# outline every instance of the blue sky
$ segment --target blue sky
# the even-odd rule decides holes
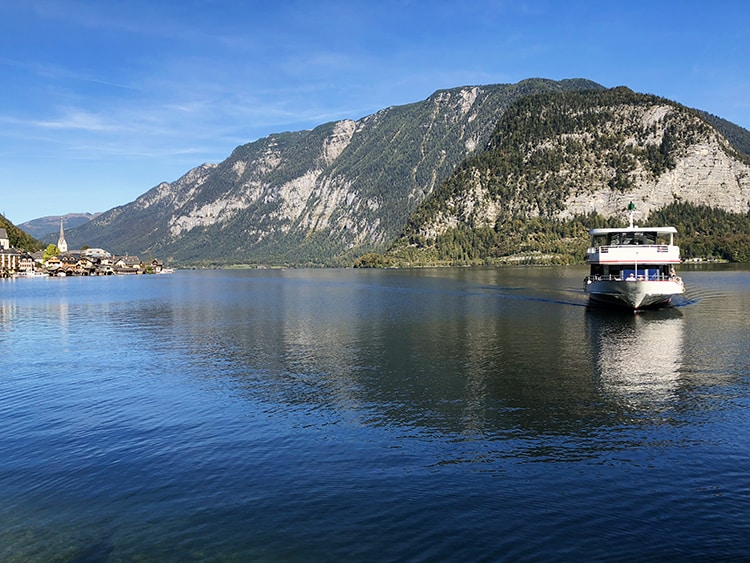
[[[3,0],[0,11],[0,212],[16,224],[41,216],[107,209],[130,202],[162,181],[173,181],[198,164],[223,161],[236,146],[281,131],[308,129],[325,122],[345,118],[358,119],[386,107],[422,100],[438,89],[477,84],[512,83],[534,76],[555,79],[585,77],[608,87],[625,85],[636,91],[659,95],[712,113],[750,129],[750,4],[744,0],[711,1],[417,0],[312,0],[308,1],[156,0]]]

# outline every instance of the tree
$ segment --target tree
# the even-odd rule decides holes
[[[355,260],[354,265],[355,268],[385,268],[393,264],[388,257],[377,253],[367,253]]]
[[[50,258],[54,256],[59,256],[60,252],[57,246],[53,244],[49,244],[44,251],[43,256],[43,263],[47,264],[46,263]]]

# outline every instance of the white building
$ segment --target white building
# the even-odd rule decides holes
[[[60,233],[57,245],[58,249],[61,254],[67,252],[68,248],[67,243],[64,237],[63,223],[63,219],[61,217],[60,224]]]

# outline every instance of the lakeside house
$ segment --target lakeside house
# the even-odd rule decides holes
[[[42,251],[32,253],[12,247],[5,228],[0,228],[0,277],[49,275],[56,276],[135,275],[149,273],[165,273],[162,260],[154,259],[144,263],[138,256],[114,256],[108,251],[98,248],[90,248],[79,250],[68,250],[61,223],[59,246],[60,255],[45,258]]]
[[[67,276],[135,275],[154,273],[163,273],[163,263],[155,258],[148,262],[144,262],[137,256],[113,256],[108,252],[101,249],[85,249],[80,251],[69,251],[56,258],[58,260],[48,259],[43,269],[51,275]]]
[[[24,250],[15,248],[10,245],[9,237],[5,228],[0,228],[0,276],[7,277],[13,273],[27,270],[33,267],[33,256]]]
[[[0,275],[6,276],[11,272],[19,271],[22,262],[22,258],[25,258],[24,251],[11,247],[6,228],[0,228]],[[27,260],[24,260],[24,264],[28,264]]]

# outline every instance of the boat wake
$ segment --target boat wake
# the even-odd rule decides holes
[[[529,291],[529,287],[507,287],[503,288],[493,287],[493,294],[502,298],[522,301],[537,302],[578,307],[587,307],[587,302],[583,294],[578,289],[572,289],[556,291],[550,293],[564,293],[581,298],[577,301],[555,296],[555,295],[547,297],[545,296],[523,294],[520,292]]]

